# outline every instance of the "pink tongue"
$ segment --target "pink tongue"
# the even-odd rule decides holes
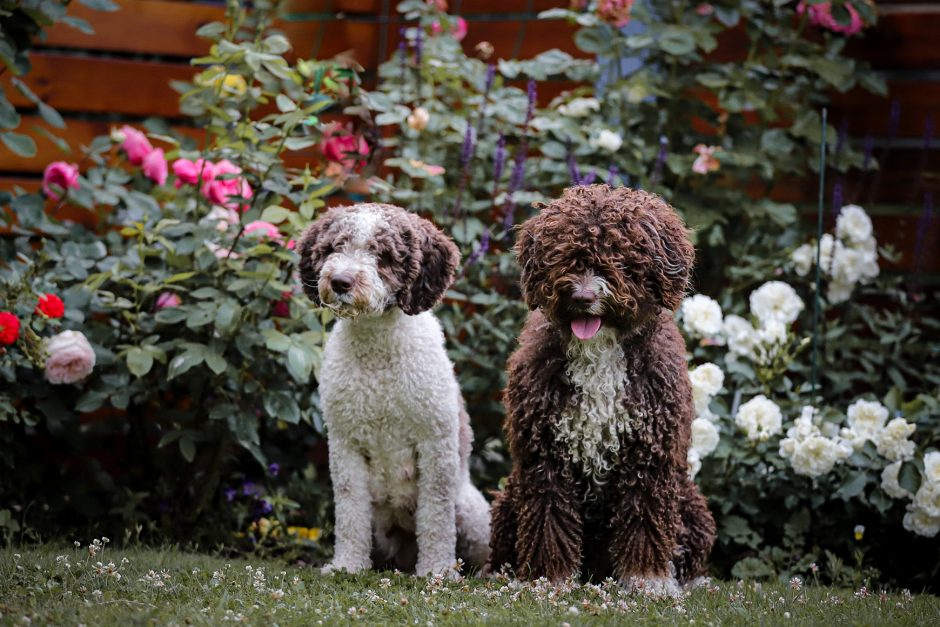
[[[586,317],[576,318],[571,321],[571,328],[574,335],[582,341],[591,339],[597,333],[601,326],[602,322],[600,317]]]

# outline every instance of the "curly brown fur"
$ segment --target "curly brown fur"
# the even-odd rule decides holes
[[[524,299],[532,310],[508,365],[506,430],[514,465],[505,489],[493,503],[492,568],[509,563],[520,576],[562,578],[578,572],[595,577],[615,576],[625,583],[671,580],[673,572],[682,583],[703,574],[716,529],[704,499],[688,478],[687,457],[693,408],[683,342],[672,316],[686,290],[695,253],[680,218],[662,198],[642,191],[598,185],[571,188],[522,226],[517,245]],[[623,369],[609,378],[616,386],[613,410],[580,387],[577,369],[599,355]],[[582,441],[566,437],[566,429],[606,429],[621,420],[617,436],[590,459],[580,457]],[[597,416],[608,416],[611,422],[596,425]],[[609,348],[596,342],[609,338]]]

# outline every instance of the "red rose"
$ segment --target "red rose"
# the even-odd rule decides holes
[[[19,331],[20,323],[17,317],[13,314],[9,312],[0,312],[0,345],[12,345],[17,339]]]
[[[62,300],[57,296],[53,294],[47,294],[39,297],[39,302],[36,308],[36,312],[44,315],[49,318],[61,318],[64,314],[64,305]]]

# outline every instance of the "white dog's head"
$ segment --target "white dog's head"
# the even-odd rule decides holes
[[[412,315],[427,310],[439,301],[452,281],[459,258],[459,253],[454,243],[429,221],[396,206],[370,203],[330,209],[307,229],[300,241],[300,274],[305,292],[318,305],[327,307],[340,317],[350,318],[362,315],[378,315],[395,306]]]

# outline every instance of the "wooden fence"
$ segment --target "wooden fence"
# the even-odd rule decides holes
[[[891,92],[886,99],[859,91],[835,95],[830,119],[837,126],[843,126],[855,141],[867,142],[884,165],[880,174],[843,179],[844,198],[860,202],[874,214],[878,239],[893,244],[904,253],[897,269],[920,274],[935,281],[940,270],[939,219],[934,219],[917,242],[926,193],[940,196],[940,176],[932,128],[940,102],[940,46],[935,41],[940,22],[940,2],[881,2],[877,2],[881,18],[878,26],[850,45],[852,54],[870,61],[886,78]],[[64,25],[54,26],[31,56],[34,68],[25,81],[39,96],[62,113],[68,127],[58,132],[76,153],[96,135],[107,133],[111,126],[155,116],[168,118],[186,133],[198,134],[198,129],[187,129],[178,112],[178,94],[169,87],[170,80],[188,80],[194,72],[188,59],[205,54],[208,43],[194,34],[199,26],[222,18],[223,3],[158,0],[117,0],[122,9],[112,13],[93,11],[73,2],[68,12],[89,21],[95,32],[90,36]],[[349,49],[369,73],[396,48],[400,23],[394,0],[289,0],[280,28],[287,34],[299,56],[327,57]],[[563,22],[536,19],[538,11],[567,4],[567,0],[451,0],[451,10],[466,17],[470,30],[464,44],[469,50],[482,40],[493,44],[497,57],[529,57],[553,46],[577,54],[572,42],[572,28]],[[4,80],[3,85],[16,106],[25,109],[22,130],[35,135],[39,153],[34,159],[19,158],[0,145],[0,189],[37,189],[44,165],[64,155],[50,140],[29,130],[43,124],[37,115],[28,114],[30,103]],[[787,200],[808,201],[815,197],[814,181],[785,190]],[[929,252],[914,259],[917,248]]]

